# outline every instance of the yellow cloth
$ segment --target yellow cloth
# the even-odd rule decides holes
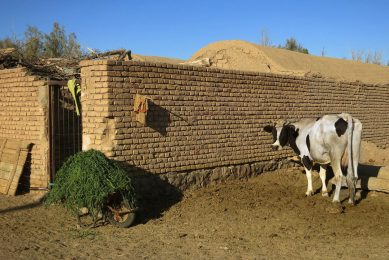
[[[77,84],[75,79],[70,79],[72,80],[68,80],[67,84],[68,88],[71,93],[75,103],[76,112],[79,117],[80,114],[79,107],[78,103],[77,98],[81,91],[80,85],[78,83]]]

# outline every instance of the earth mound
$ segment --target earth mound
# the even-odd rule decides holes
[[[210,58],[212,63],[211,67],[258,72],[267,72],[303,76],[325,77],[337,80],[348,81],[359,81],[371,84],[389,84],[389,67],[373,64],[367,64],[355,61],[309,55],[278,48],[261,46],[241,40],[226,40],[212,43],[202,48],[191,57],[190,61],[193,61],[206,58]]]

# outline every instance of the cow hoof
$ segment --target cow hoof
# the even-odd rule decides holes
[[[308,191],[305,193],[307,197],[312,196],[313,195],[313,191]]]
[[[333,199],[333,201],[331,202],[335,203],[339,203],[340,205],[340,200],[338,199]]]
[[[323,192],[322,191],[322,196],[325,197],[329,197],[329,195],[327,191]]]

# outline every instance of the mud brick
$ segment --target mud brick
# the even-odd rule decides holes
[[[135,149],[139,157],[131,157],[128,162],[157,174],[166,173],[170,171],[200,170],[209,167],[219,167],[227,165],[266,161],[278,157],[285,157],[289,153],[269,152],[269,137],[258,133],[264,125],[276,119],[297,118],[347,111],[361,119],[364,124],[364,138],[380,144],[383,148],[389,146],[387,128],[389,107],[385,102],[388,98],[388,90],[380,86],[342,82],[325,79],[304,78],[293,76],[215,69],[168,64],[158,64],[132,61],[106,63],[105,81],[113,83],[104,83],[104,91],[115,94],[104,98],[115,102],[98,102],[106,108],[101,111],[110,111],[109,115],[117,121],[115,129],[125,129],[125,132],[117,131],[117,135],[125,138],[113,143],[116,151]],[[154,101],[157,109],[152,108],[149,112],[158,112],[154,115],[150,114],[148,125],[143,126],[134,122],[130,115],[132,100],[134,93],[150,96]],[[92,73],[83,73],[99,64],[94,62],[82,68],[81,74],[91,78],[85,81],[86,96],[94,95],[103,92],[92,92],[91,87],[96,78],[103,81],[102,76],[96,76]],[[149,147],[158,147],[153,153],[156,159],[151,159],[149,149],[139,149],[144,143]],[[91,102],[84,108],[93,112],[97,102]],[[197,120],[189,125],[186,119],[191,116],[195,116]],[[376,118],[382,119],[377,128],[373,114],[380,114]],[[89,100],[99,100],[101,96],[92,96]],[[84,131],[89,132],[90,125],[84,125]],[[128,107],[119,99],[127,100]],[[85,113],[87,118],[93,114]],[[83,121],[89,122],[84,115]],[[121,93],[129,93],[127,97]],[[196,157],[189,157],[186,151],[191,155]],[[172,150],[175,154],[169,155]],[[111,71],[119,73],[106,73]]]
[[[30,160],[31,164],[29,173],[31,186],[36,186],[41,187],[41,180],[46,180],[48,175],[47,170],[47,160],[41,158],[47,158],[46,152],[48,148],[47,138],[43,138],[42,134],[46,132],[47,111],[41,108],[36,97],[40,86],[48,88],[47,83],[36,76],[27,75],[27,69],[23,68],[17,68],[15,69],[6,69],[0,70],[0,103],[4,114],[0,114],[0,138],[26,140],[31,141],[34,145],[31,151],[31,156]]]

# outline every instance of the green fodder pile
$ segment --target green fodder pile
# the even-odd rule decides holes
[[[84,152],[80,152],[72,156],[67,160],[56,174],[54,185],[52,189],[49,193],[46,202],[46,206],[56,203],[61,203],[74,214],[78,216],[80,208],[84,207],[88,208],[89,213],[94,217],[100,212],[107,201],[109,195],[115,192],[120,194],[129,201],[130,206],[136,207],[136,201],[135,192],[128,174],[115,162],[109,159],[102,153],[93,149]]]

